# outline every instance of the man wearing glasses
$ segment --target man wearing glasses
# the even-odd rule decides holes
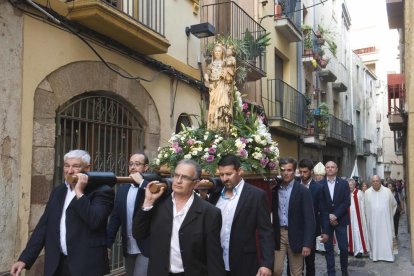
[[[115,240],[119,227],[121,227],[122,247],[125,260],[125,268],[127,276],[147,276],[148,256],[148,240],[139,241],[139,243],[132,237],[132,220],[134,215],[143,201],[145,194],[145,188],[148,183],[149,182],[143,179],[141,173],[147,172],[149,165],[148,157],[142,152],[138,152],[131,156],[128,164],[129,172],[136,182],[129,185],[120,185],[117,190],[114,206],[107,229],[107,243],[109,256],[111,252],[110,248],[111,248]]]
[[[163,188],[152,194],[150,190],[152,185],[157,185],[156,181],[150,182],[145,191],[145,199],[142,206],[134,218],[133,227],[133,235],[137,240],[151,237],[151,247],[148,268],[148,276],[195,275],[208,276],[225,276],[220,240],[221,216],[220,210],[199,197],[194,192],[194,188],[200,177],[201,168],[195,161],[184,159],[177,164],[173,176],[172,190]]]

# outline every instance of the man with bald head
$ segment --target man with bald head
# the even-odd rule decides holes
[[[325,164],[326,176],[321,182],[322,186],[324,208],[322,211],[322,216],[326,218],[322,220],[322,224],[323,232],[327,234],[329,238],[325,244],[327,268],[328,276],[336,275],[335,268],[335,262],[333,244],[333,240],[334,232],[336,237],[338,246],[340,251],[340,262],[342,274],[344,276],[348,276],[348,250],[347,227],[349,223],[349,218],[348,209],[350,205],[350,195],[348,183],[337,176],[338,168],[336,162],[330,161]]]
[[[397,203],[392,193],[388,188],[381,185],[381,179],[376,175],[371,177],[371,186],[364,194],[366,218],[367,220],[368,235],[370,238],[370,244],[371,248],[370,253],[370,258],[374,261],[378,261],[380,260],[394,262],[393,247],[393,239],[395,236],[393,222],[393,217],[397,207]]]

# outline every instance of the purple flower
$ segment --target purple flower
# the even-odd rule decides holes
[[[209,147],[208,153],[211,154],[215,154],[216,153],[216,149],[212,147],[210,149]]]
[[[174,147],[175,153],[181,153],[182,152],[182,148],[178,146],[176,147]]]
[[[264,153],[271,153],[271,150],[267,147],[263,149]]]
[[[242,157],[247,157],[247,151],[244,149],[240,149],[239,151],[239,155]]]
[[[274,170],[276,168],[276,164],[273,162],[269,162],[267,165],[270,170]]]
[[[187,144],[191,146],[192,145],[195,143],[195,140],[191,139],[190,138],[187,142]]]
[[[242,108],[244,109],[242,110],[247,110],[248,108],[248,104],[247,103],[243,103]]]
[[[261,158],[260,163],[262,167],[267,167],[265,166],[269,163],[269,159],[267,157],[262,159]]]
[[[210,163],[214,161],[214,156],[213,155],[209,155],[206,159],[206,162]]]
[[[247,144],[248,143],[248,139],[242,137],[241,139],[240,137],[240,141],[245,144]]]

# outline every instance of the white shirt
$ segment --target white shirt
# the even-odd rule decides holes
[[[334,195],[334,190],[335,186],[336,178],[335,178],[332,180],[327,179],[328,186],[331,198],[333,201]]]
[[[244,180],[242,179],[237,186],[233,188],[233,196],[230,198],[225,197],[225,188],[222,189],[221,195],[216,205],[221,211],[222,217],[221,239],[221,243],[223,250],[223,257],[226,271],[230,271],[229,260],[229,246],[231,230],[235,212],[238,203],[244,184]]]
[[[75,190],[70,188],[70,185],[65,182],[65,183],[67,187],[67,191],[61,217],[60,224],[60,239],[61,251],[64,255],[68,255],[67,249],[66,238],[66,211],[68,206],[73,199],[76,195]]]
[[[128,191],[126,205],[126,216],[127,222],[126,220],[127,225],[126,229],[127,239],[127,250],[128,254],[137,254],[141,253],[139,249],[136,241],[132,235],[132,223],[135,204],[136,199],[139,188],[133,184],[131,184],[131,186]]]
[[[181,253],[179,239],[179,231],[182,224],[188,212],[188,211],[192,204],[194,199],[194,192],[183,207],[178,213],[176,209],[176,204],[175,200],[174,193],[172,193],[173,211],[173,222],[172,231],[170,257],[170,272],[175,273],[179,273],[184,272],[184,270]]]

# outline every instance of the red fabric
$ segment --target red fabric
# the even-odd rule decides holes
[[[352,226],[351,221],[350,221],[348,229],[349,248],[348,252],[353,252],[353,243],[352,230]],[[348,208],[348,215],[350,218],[350,208]]]
[[[354,189],[353,196],[353,198],[355,205],[357,215],[358,225],[359,230],[363,247],[364,253],[368,253],[367,252],[365,241],[364,234],[362,230],[362,223],[360,215],[360,211],[358,199],[357,195],[358,193],[358,189]]]

